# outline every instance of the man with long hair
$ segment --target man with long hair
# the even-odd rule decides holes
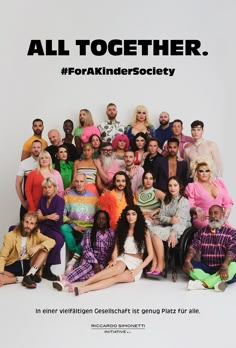
[[[134,204],[134,198],[131,187],[131,183],[130,179],[126,173],[122,171],[119,171],[114,175],[112,183],[111,190],[104,193],[99,197],[98,204],[99,208],[104,210],[108,212],[110,216],[110,223],[112,228],[116,228],[116,225],[121,213],[126,206]]]
[[[46,260],[49,252],[53,248],[55,244],[54,240],[40,233],[37,223],[37,214],[33,212],[29,212],[24,215],[23,219],[15,229],[5,235],[3,245],[0,251],[0,285],[11,284],[18,282],[19,278],[23,276],[22,285],[28,288],[34,289],[38,286],[35,284],[40,282],[41,278],[38,274],[38,272]]]

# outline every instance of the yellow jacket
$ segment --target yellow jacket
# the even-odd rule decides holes
[[[21,249],[21,239],[22,237],[19,230],[16,227],[14,230],[6,234],[4,237],[3,245],[0,251],[0,272],[4,272],[4,267],[10,265],[19,260],[19,257]],[[39,245],[37,244],[42,244],[44,248],[42,249],[49,251],[53,248],[55,244],[55,240],[48,237],[42,234],[39,229],[37,231],[30,235],[27,239],[26,247],[27,245],[27,250],[34,246]]]

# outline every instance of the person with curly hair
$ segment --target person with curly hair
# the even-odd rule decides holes
[[[119,171],[114,175],[112,184],[111,191],[107,191],[102,194],[99,198],[97,204],[99,208],[104,210],[108,212],[110,216],[110,223],[112,228],[115,229],[119,218],[124,208],[128,205],[134,204],[134,197],[132,192],[131,183],[129,176],[123,171]]]
[[[189,200],[191,208],[191,212],[193,215],[193,223],[196,228],[200,228],[204,227],[208,225],[208,212],[209,208],[213,205],[219,205],[223,207],[225,222],[226,222],[229,216],[233,203],[225,184],[222,179],[218,178],[214,178],[215,166],[213,162],[210,157],[205,156],[201,156],[196,158],[191,164],[191,168],[193,175],[193,183],[189,183],[186,188],[185,192]]]
[[[153,251],[151,239],[149,231],[146,226],[144,218],[140,208],[136,205],[128,205],[122,212],[116,231],[116,242],[112,257],[106,269],[96,274],[87,280],[83,282],[74,285],[74,292],[76,296],[81,295],[90,291],[104,289],[118,283],[127,283],[136,281],[141,278],[143,269],[151,262],[153,255]]]

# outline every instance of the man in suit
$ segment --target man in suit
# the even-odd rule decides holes
[[[182,159],[178,159],[177,155],[179,150],[179,140],[175,138],[170,138],[167,143],[167,149],[168,153],[167,157],[157,158],[154,164],[153,169],[153,173],[156,178],[156,187],[164,192],[167,190],[167,183],[169,178],[173,176],[177,176],[181,181],[184,186],[187,184],[187,162]]]

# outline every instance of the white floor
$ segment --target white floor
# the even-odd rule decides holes
[[[186,291],[187,278],[180,272],[177,282],[173,283],[170,279],[152,280],[143,278],[136,283],[128,284],[119,284],[107,289],[86,294],[77,297],[67,291],[59,292],[52,288],[52,283],[46,280],[42,281],[35,290],[27,289],[20,284],[3,286],[0,290],[1,332],[0,340],[4,348],[72,347],[105,347],[114,348],[124,346],[143,347],[154,344],[158,347],[168,348],[189,347],[194,348],[211,344],[211,347],[228,347],[233,340],[235,324],[236,295],[235,297],[236,284],[230,285],[224,293],[218,293],[213,290],[195,291]],[[123,310],[123,314],[114,314],[104,313],[105,310]],[[112,325],[103,329],[102,325]],[[86,313],[82,313],[85,309]]]

